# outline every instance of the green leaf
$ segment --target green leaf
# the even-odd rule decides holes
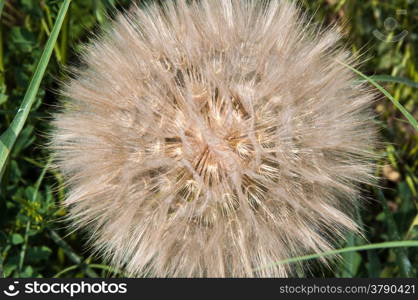
[[[105,22],[106,18],[106,12],[104,3],[100,0],[94,0],[94,10],[95,16],[99,23],[102,24]]]
[[[24,52],[32,52],[36,44],[36,38],[35,34],[23,27],[12,27],[10,31],[10,35],[11,43],[18,46],[18,49]]]
[[[8,99],[8,95],[0,93],[0,105],[1,105],[7,101]]]
[[[20,276],[18,277],[27,278],[34,277],[34,271],[32,267],[33,266],[26,266],[23,271],[19,274]]]
[[[383,193],[380,189],[374,189],[383,207],[383,210],[385,214],[385,221],[388,227],[388,233],[391,240],[401,240],[400,235],[395,221],[391,212],[390,211]],[[404,277],[411,277],[412,273],[412,265],[408,257],[406,249],[401,248],[395,250],[396,259],[399,267],[401,276]]]
[[[22,10],[29,14],[33,17],[41,18],[42,16],[42,12],[41,7],[37,1],[29,0],[21,0]]]
[[[10,276],[13,272],[14,271],[16,270],[17,266],[17,265],[12,263],[8,263],[3,266],[4,270],[3,268],[3,274],[5,278],[10,277]]]
[[[11,239],[11,241],[13,245],[16,245],[20,244],[24,242],[24,237],[23,239],[22,235],[18,234],[12,234]]]
[[[40,246],[42,247],[35,247],[29,248],[27,254],[27,258],[29,262],[36,263],[40,261],[47,260],[52,253],[52,250],[49,248],[45,246]]]
[[[37,94],[41,81],[43,77],[52,53],[55,44],[64,19],[69,7],[71,0],[64,0],[61,6],[54,26],[50,36],[46,44],[44,51],[38,64],[34,75],[32,79],[19,109],[9,128],[0,136],[0,179],[2,177],[6,163],[12,148],[24,125],[28,116]]]
[[[375,250],[372,250],[367,252],[368,261],[369,261],[367,265],[368,273],[368,277],[371,278],[378,278],[380,275],[382,266],[378,255]]]
[[[359,253],[355,252],[348,252],[343,254],[342,253],[343,265],[342,263],[341,277],[346,278],[351,278],[355,276],[358,272],[362,259],[361,255]],[[346,246],[350,247],[355,245],[356,238],[355,234],[351,233],[348,236],[347,240],[347,244]]]

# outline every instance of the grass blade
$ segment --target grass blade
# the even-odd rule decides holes
[[[377,82],[383,82],[398,83],[403,84],[416,88],[418,88],[418,83],[406,78],[393,76],[385,75],[374,75],[368,77],[370,78]]]
[[[75,270],[79,268],[79,265],[73,265],[71,266],[66,268],[62,270],[53,276],[51,277],[54,278],[58,278],[62,276],[62,275],[74,270]]]
[[[390,99],[395,106],[399,109],[416,131],[418,131],[418,123],[412,115],[404,108],[402,104],[401,104],[387,91],[380,85],[376,82],[376,80],[366,75],[354,68],[340,61],[337,62],[348,68],[358,75],[372,84],[388,98]]]
[[[418,241],[408,240],[410,241],[395,241],[364,245],[360,246],[348,247],[314,254],[296,257],[291,258],[287,259],[264,266],[255,269],[255,271],[264,269],[276,266],[282,264],[286,264],[315,259],[327,256],[337,255],[339,254],[356,251],[360,251],[376,249],[394,248],[405,247],[418,247]]]
[[[50,36],[46,44],[45,48],[36,68],[35,72],[19,109],[10,126],[0,137],[0,179],[2,177],[7,160],[12,148],[24,125],[34,101],[49,61],[63,22],[69,7],[71,0],[64,0],[61,6],[54,26]]]

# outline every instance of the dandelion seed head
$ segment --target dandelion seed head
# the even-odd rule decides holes
[[[134,6],[129,13],[119,16],[109,29],[87,46],[82,57],[85,66],[77,69],[74,77],[63,87],[64,107],[55,117],[51,144],[58,166],[68,185],[67,204],[72,225],[89,230],[90,244],[116,267],[133,276],[184,277],[215,277],[292,276],[295,266],[283,265],[267,268],[258,268],[294,256],[333,249],[348,231],[359,232],[351,216],[360,199],[359,184],[372,182],[375,132],[369,107],[375,95],[365,86],[355,81],[353,75],[337,61],[353,64],[354,59],[339,45],[339,35],[335,28],[319,29],[306,21],[294,4],[284,1],[261,1],[203,0],[189,3],[180,0],[139,8]]]

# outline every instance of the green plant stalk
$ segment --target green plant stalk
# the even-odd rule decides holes
[[[61,62],[64,66],[67,62],[68,58],[69,38],[69,34],[70,28],[69,23],[70,25],[71,11],[71,6],[64,20],[61,33],[60,49],[61,57]]]
[[[268,268],[274,267],[278,265],[285,264],[294,263],[309,260],[316,259],[327,256],[331,256],[349,252],[358,251],[370,250],[375,249],[396,248],[403,247],[418,247],[418,241],[409,240],[407,241],[395,241],[364,245],[360,246],[348,247],[340,249],[332,250],[320,253],[313,254],[302,256],[295,257],[276,262],[271,264],[254,269],[254,271],[262,270]]]
[[[372,84],[388,98],[392,101],[392,102],[401,112],[407,119],[416,131],[418,131],[418,123],[412,115],[405,109],[403,105],[398,102],[393,96],[374,80],[373,78],[369,77],[356,69],[340,61],[336,61],[346,67],[364,79],[365,79]]]
[[[58,47],[57,43],[54,45],[54,49],[57,60],[59,64],[62,64],[62,58],[59,47]],[[50,36],[50,31],[46,22],[44,18],[41,21],[42,28],[43,28],[45,32],[48,37]]]
[[[49,9],[48,5],[46,5],[42,0],[41,5],[41,7],[45,10],[46,18],[47,16],[48,26],[51,28],[53,25],[53,23],[50,9]]]
[[[72,0],[64,0],[60,8],[56,21],[36,69],[20,107],[16,115],[8,129],[0,136],[0,180],[4,172],[6,162],[10,154],[11,150],[25,123],[35,99],[37,93],[52,53],[53,49],[58,37],[61,27],[70,4]]]
[[[64,188],[63,190],[64,182],[62,175],[57,171],[53,169],[50,170],[50,171],[53,175],[55,178],[58,184],[59,188],[57,194],[58,192],[58,198],[59,202],[63,202],[65,197]],[[28,162],[40,168],[42,168],[45,166],[44,165],[29,157],[24,156],[23,159]]]
[[[73,265],[71,266],[66,268],[62,270],[53,276],[52,278],[58,278],[64,274],[77,269],[80,266],[78,265]]]

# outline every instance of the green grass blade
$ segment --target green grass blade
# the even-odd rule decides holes
[[[27,90],[21,105],[9,128],[0,136],[0,180],[4,171],[5,165],[12,148],[24,125],[31,109],[49,61],[63,22],[69,7],[71,0],[64,0],[61,6],[54,26],[50,36],[46,44],[45,48],[36,68],[35,72]]]
[[[393,76],[387,75],[374,75],[368,77],[370,78],[377,82],[383,82],[398,83],[403,84],[416,88],[418,88],[418,83],[406,78]]]
[[[366,75],[354,68],[340,61],[337,62],[348,68],[358,75],[372,84],[388,98],[390,99],[395,106],[399,109],[416,131],[418,131],[418,123],[415,119],[393,96],[380,85],[376,82],[376,80]]]
[[[332,250],[320,253],[302,256],[287,259],[277,262],[273,263],[269,265],[260,267],[255,269],[255,271],[273,267],[282,264],[294,263],[308,260],[317,259],[322,257],[336,255],[349,252],[358,251],[370,250],[375,249],[396,248],[403,247],[418,247],[418,241],[414,241],[410,240],[411,241],[395,241],[364,245],[360,246],[348,247],[340,249]]]
[[[66,268],[57,273],[53,276],[51,277],[54,278],[58,278],[62,276],[62,275],[74,270],[78,269],[79,267],[79,265],[73,265],[71,266]]]

